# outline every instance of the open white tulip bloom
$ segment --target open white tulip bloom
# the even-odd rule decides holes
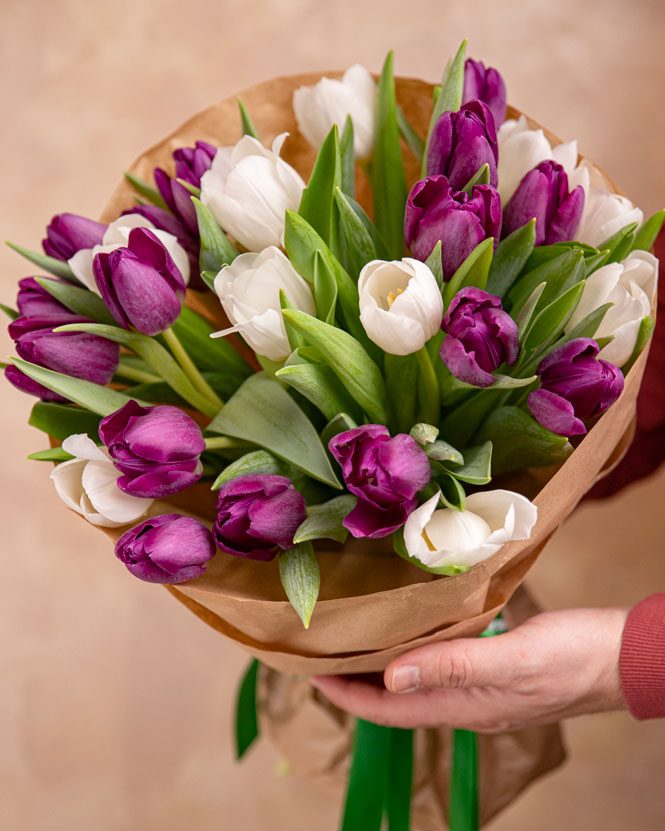
[[[122,474],[114,466],[104,448],[99,447],[85,434],[77,434],[67,437],[62,444],[63,449],[76,458],[58,464],[50,474],[58,494],[68,507],[82,515],[93,525],[107,527],[117,527],[136,521],[145,514],[152,503],[152,499],[139,498],[123,492],[117,485],[117,480]]]
[[[244,136],[234,147],[222,147],[217,151],[210,169],[201,178],[201,200],[211,211],[222,228],[250,251],[260,251],[270,246],[281,246],[283,242],[286,209],[297,211],[305,184],[297,171],[278,156],[288,133],[283,133],[275,138],[271,150],[266,149],[259,141],[250,136]]]
[[[418,351],[439,330],[443,316],[443,303],[439,287],[433,274],[425,263],[411,258],[405,258],[399,261],[370,261],[361,271],[358,282],[360,315],[361,322],[369,338],[387,353],[398,355],[407,355]]]
[[[130,231],[138,227],[148,228],[157,237],[167,250],[181,274],[187,286],[190,276],[190,269],[188,256],[174,235],[156,228],[150,220],[138,214],[128,214],[122,216],[110,223],[104,235],[102,244],[95,246],[91,249],[81,249],[69,259],[68,263],[74,274],[88,289],[99,294],[93,272],[93,258],[100,253],[108,253],[119,248],[128,246]]]
[[[368,159],[373,154],[377,93],[377,87],[369,72],[362,65],[356,64],[346,70],[341,80],[322,78],[315,86],[298,88],[293,95],[293,107],[299,129],[311,145],[318,149],[332,128],[336,123],[341,135],[347,116],[351,115],[354,131],[354,149],[356,158],[360,160]]]
[[[520,494],[505,490],[494,490],[474,494],[466,498],[466,510],[460,511],[448,508],[438,509],[439,495],[435,495],[410,514],[404,527],[404,542],[409,555],[430,568],[454,566],[461,567],[470,567],[488,558],[509,541],[528,539],[537,519],[537,507]]]
[[[254,351],[275,361],[284,360],[291,352],[284,324],[280,303],[280,290],[284,290],[293,307],[312,315],[316,314],[312,292],[308,284],[295,270],[288,259],[279,248],[271,246],[258,253],[248,253],[240,255],[229,265],[223,268],[215,278],[214,287],[226,314],[233,326],[227,329],[214,333],[213,338],[236,332],[240,333]]]
[[[607,239],[627,225],[636,222],[641,225],[643,218],[643,212],[625,197],[609,191],[602,187],[589,186],[583,179],[580,183],[585,189],[585,203],[575,239],[580,242],[593,246],[598,247]]]
[[[606,313],[594,337],[599,338],[614,336],[613,340],[600,350],[599,357],[621,367],[630,359],[635,345],[641,320],[650,314],[656,295],[658,272],[658,259],[647,251],[634,251],[620,263],[613,263],[603,266],[587,278],[580,302],[566,328],[570,330],[594,310],[607,303],[614,304]]]
[[[565,142],[552,147],[542,129],[530,130],[525,116],[521,116],[518,120],[512,119],[505,121],[498,130],[498,190],[504,207],[516,190],[525,174],[544,161],[552,160],[562,165],[567,174],[571,174],[577,163],[578,152],[576,140]]]

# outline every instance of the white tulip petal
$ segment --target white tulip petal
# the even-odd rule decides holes
[[[371,340],[388,354],[403,355],[412,354],[422,348],[427,340],[421,324],[417,321],[406,317],[401,317],[383,309],[377,308],[367,308],[360,313],[360,321]]]
[[[474,493],[466,499],[467,509],[479,514],[484,518],[493,532],[506,526],[506,518],[511,507],[515,510],[515,524],[510,538],[515,540],[528,539],[537,519],[537,508],[530,500],[518,493],[502,489]]]
[[[67,261],[75,277],[87,288],[99,295],[99,293],[94,276],[93,269],[93,249],[80,249]]]
[[[86,460],[109,461],[109,458],[105,449],[100,448],[88,435],[84,434],[73,434],[64,439],[62,443],[62,449],[66,452],[80,459]]]
[[[78,459],[73,459],[61,463],[55,466],[51,472],[50,476],[58,494],[62,500],[69,508],[81,514],[81,498],[83,494],[83,488],[81,482],[81,477],[87,461]]]
[[[577,165],[578,155],[578,143],[576,139],[571,141],[563,142],[557,145],[552,148],[551,159],[558,163],[563,167],[567,174],[571,174]]]
[[[618,367],[622,367],[627,362],[631,356],[635,346],[640,326],[640,319],[635,319],[625,323],[618,327],[612,332],[613,340],[599,351],[598,358],[609,362]],[[596,338],[607,336],[596,333]]]

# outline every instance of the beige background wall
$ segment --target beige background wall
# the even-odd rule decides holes
[[[470,38],[470,54],[500,68],[506,78],[510,101],[565,138],[579,137],[582,152],[596,161],[649,213],[665,203],[664,133],[665,7],[661,0],[455,1],[263,0],[142,0],[0,0],[0,105],[2,109],[0,235],[35,248],[51,215],[64,209],[96,216],[121,172],[138,153],[198,109],[267,77],[299,71],[344,67],[357,60],[377,72],[387,48],[395,48],[397,72],[434,80],[464,35]],[[4,383],[0,388],[0,434],[3,438],[0,570],[0,828],[27,831],[120,831],[235,828],[335,829],[337,802],[304,789],[295,778],[276,775],[276,756],[265,743],[239,768],[231,763],[229,711],[244,656],[175,603],[166,592],[133,579],[114,558],[103,537],[63,509],[49,483],[47,467],[23,459],[45,445],[44,438],[25,424],[31,401]],[[492,829],[660,829],[665,820],[662,774],[665,763],[665,724],[636,724],[626,714],[574,720],[567,728],[571,759],[563,769],[530,790],[492,825]],[[663,492],[665,471],[616,499],[580,510],[544,553],[528,582],[546,607],[632,603],[665,585]],[[13,305],[15,280],[32,272],[11,251],[0,250],[0,300]],[[1,332],[3,355],[10,350],[9,338]]]

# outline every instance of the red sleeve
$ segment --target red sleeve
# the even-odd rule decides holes
[[[665,718],[665,593],[652,595],[639,603],[629,612],[623,634],[620,655],[620,669],[622,688],[630,713],[637,719]]]
[[[626,455],[614,471],[595,485],[587,494],[587,498],[604,498],[612,495],[627,485],[653,473],[665,459],[665,275],[661,275],[658,288],[657,323],[653,334],[650,352],[637,402],[637,417],[635,438]],[[659,235],[654,245],[654,254],[665,264],[665,227]]]

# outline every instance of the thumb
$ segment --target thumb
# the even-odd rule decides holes
[[[463,688],[495,685],[505,681],[515,663],[514,657],[510,658],[514,641],[510,632],[489,638],[475,639],[462,639],[433,643],[404,654],[390,664],[385,670],[384,681],[386,688],[395,693],[403,693],[422,688]]]

